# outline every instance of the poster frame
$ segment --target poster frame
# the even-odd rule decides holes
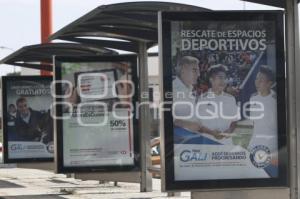
[[[2,114],[3,140],[3,153],[2,151],[3,158],[3,162],[6,163],[32,163],[49,162],[53,162],[54,160],[54,155],[53,158],[20,158],[10,159],[8,153],[8,133],[7,128],[5,124],[7,123],[7,112],[7,82],[12,81],[38,81],[42,80],[43,81],[47,80],[50,81],[50,86],[53,79],[52,76],[48,76],[44,77],[40,76],[4,76],[1,78],[2,84],[2,110],[3,110]]]
[[[56,140],[55,153],[55,157],[56,163],[55,167],[57,173],[74,173],[105,172],[135,172],[140,171],[140,150],[138,128],[138,121],[135,114],[136,112],[136,103],[138,99],[139,94],[138,89],[139,88],[137,72],[137,55],[112,55],[108,56],[68,56],[54,56],[53,59],[55,71],[54,72],[54,80],[62,80],[61,67],[63,63],[78,63],[101,62],[131,62],[131,70],[132,80],[135,86],[135,92],[132,98],[133,108],[134,106],[133,115],[133,133],[134,155],[134,165],[116,166],[111,165],[105,166],[72,166],[72,167],[64,165],[63,142],[64,137],[63,134],[63,123],[61,119],[55,119],[55,132],[54,136]],[[55,107],[55,111],[57,116],[62,116],[62,106],[58,104]],[[55,93],[61,96],[62,92],[61,87],[57,84],[55,84]],[[55,97],[55,102],[62,102],[63,98]],[[103,70],[106,71],[106,69]]]
[[[174,21],[178,22],[189,21],[250,21],[262,20],[275,22],[276,59],[277,104],[278,140],[278,146],[279,150],[278,155],[279,163],[279,177],[275,179],[262,178],[232,179],[204,180],[195,180],[175,181],[174,166],[174,153],[173,130],[173,118],[170,111],[165,111],[160,122],[164,124],[161,128],[162,154],[161,152],[162,166],[162,189],[165,191],[207,190],[234,189],[244,188],[287,187],[290,185],[288,179],[289,174],[287,169],[289,165],[288,153],[289,149],[287,139],[289,135],[287,127],[286,88],[285,65],[284,26],[283,22],[284,12],[280,10],[269,11],[224,11],[202,12],[160,12],[159,16],[160,58],[160,67],[162,72],[161,76],[162,90],[162,95],[161,100],[168,104],[164,109],[171,109],[171,105],[165,102],[172,102],[172,97],[166,95],[172,91],[172,70],[168,67],[172,66],[171,53],[171,22]]]

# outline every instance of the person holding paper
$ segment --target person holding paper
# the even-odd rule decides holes
[[[203,126],[207,128],[212,131],[216,131],[220,134],[217,136],[206,135],[211,139],[219,143],[232,145],[232,134],[236,126],[236,122],[240,119],[240,115],[239,110],[237,106],[235,98],[231,95],[223,91],[227,87],[226,78],[227,67],[221,64],[217,64],[210,67],[208,70],[209,81],[210,85],[210,89],[205,93],[200,96],[197,102],[197,116],[201,121]],[[205,131],[201,133],[206,133]]]

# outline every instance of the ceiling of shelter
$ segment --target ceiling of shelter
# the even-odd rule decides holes
[[[243,0],[245,1],[255,3],[266,5],[277,7],[281,8],[285,8],[285,0]],[[299,0],[297,0],[298,2],[299,4]]]
[[[208,9],[200,7],[189,5],[175,3],[161,2],[129,2],[127,3],[122,3],[100,6],[66,26],[51,36],[50,40],[60,39],[61,40],[71,41],[77,43],[53,43],[28,46],[22,48],[0,61],[1,63],[39,69],[52,70],[52,55],[68,56],[72,55],[79,56],[85,56],[104,54],[112,54],[117,53],[113,49],[123,50],[138,53],[139,42],[146,42],[148,49],[158,43],[158,11],[209,11]],[[245,0],[245,1],[273,6],[283,8],[285,7],[285,0]]]
[[[142,41],[147,43],[149,48],[158,43],[158,11],[208,11],[208,9],[184,4],[160,2],[131,2],[129,3],[123,3],[100,6],[65,27],[54,34],[50,38],[51,40],[58,39],[92,44],[96,44],[100,46],[133,52],[138,52],[138,42]],[[100,38],[111,38],[124,40],[126,41],[108,41]],[[81,37],[89,37],[88,39]]]
[[[105,47],[133,52],[138,52],[138,43],[142,41],[147,43],[147,47],[150,48],[158,43],[158,27],[157,20],[159,11],[209,11],[208,9],[190,5],[166,2],[129,2],[127,3],[122,3],[100,6],[63,28],[51,36],[50,40],[58,39],[76,42],[92,44]],[[245,0],[245,1],[267,5],[283,8],[285,7],[285,0]],[[108,41],[101,38],[108,38],[121,39],[126,41]]]
[[[49,43],[47,44],[40,44],[36,45],[26,46],[18,50],[1,60],[0,64],[6,64],[26,67],[28,68],[41,69],[45,70],[52,71],[52,60],[54,55],[59,56],[92,56],[108,54],[117,54],[117,52],[109,49],[98,47],[93,46],[85,44],[67,43]]]

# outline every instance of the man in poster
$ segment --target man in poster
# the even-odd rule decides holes
[[[219,138],[219,139],[224,137],[220,135],[220,131],[215,129],[209,129],[205,126],[201,124],[201,120],[197,117],[194,111],[196,107],[196,93],[194,90],[195,85],[197,85],[197,80],[200,75],[199,66],[199,61],[196,57],[190,56],[184,56],[179,59],[178,64],[176,68],[176,76],[173,82],[173,90],[174,88],[173,104],[174,122],[175,128],[177,127],[175,138],[174,137],[175,142],[181,142],[182,140],[189,141],[186,137],[193,138],[200,138],[201,136],[199,132],[205,133],[214,137]]]
[[[197,110],[199,114],[197,115],[201,120],[203,125],[211,131],[216,131],[218,135],[208,137],[219,143],[232,145],[232,134],[236,127],[236,123],[240,118],[240,114],[234,97],[228,93],[224,91],[227,85],[226,81],[227,77],[226,75],[227,67],[221,64],[217,64],[210,67],[208,71],[209,80],[211,87],[207,92],[201,95],[198,101],[199,105]]]
[[[16,106],[13,104],[11,104],[8,106],[7,119],[8,117],[7,121],[8,119],[7,125],[10,126],[15,126],[15,123],[17,111]]]
[[[273,164],[276,164],[277,160],[277,151],[278,147],[277,136],[277,130],[276,126],[277,120],[277,110],[276,105],[277,107],[276,93],[272,89],[274,82],[274,76],[272,70],[267,66],[261,66],[259,71],[256,76],[255,85],[258,93],[254,93],[250,98],[251,106],[253,110],[257,109],[262,108],[262,112],[251,112],[251,118],[254,125],[253,132],[248,148],[251,152],[256,146],[264,146],[268,148],[272,154]]]
[[[16,100],[17,109],[17,115],[15,124],[16,126],[16,131],[17,135],[21,140],[32,141],[39,141],[41,138],[41,133],[38,129],[38,124],[42,116],[41,112],[36,111],[29,107],[28,107],[27,103],[27,99],[25,97],[21,97]]]
[[[189,116],[192,110],[187,103],[188,101],[194,107],[196,99],[195,94],[193,91],[194,86],[197,84],[197,79],[200,74],[198,64],[199,66],[199,61],[197,58],[190,56],[185,56],[180,59],[176,68],[176,76],[173,82],[173,87],[176,91],[173,98],[174,110],[174,116],[185,117]],[[198,121],[193,117],[189,119],[175,119],[174,124],[183,128],[187,128],[192,131],[196,131],[200,129],[200,125]],[[182,104],[182,102],[186,103],[187,104]]]

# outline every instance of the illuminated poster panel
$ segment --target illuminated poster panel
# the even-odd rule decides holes
[[[135,117],[135,105],[138,87],[136,78],[137,56],[106,56],[104,57],[83,57],[79,58],[69,57],[55,57],[55,64],[56,107],[57,125],[56,131],[57,139],[57,164],[58,172],[123,171],[133,171],[138,169],[138,162],[139,158],[138,151],[137,119]]]
[[[4,141],[3,145],[4,155],[4,163],[15,163],[48,161],[53,161],[54,152],[53,137],[53,120],[51,116],[50,110],[52,102],[52,98],[50,90],[50,86],[52,81],[52,77],[26,76],[8,76],[6,77],[2,77],[3,109],[3,127]]]
[[[164,86],[163,84],[164,101],[172,103],[172,110],[164,112],[164,138],[165,174],[165,186],[166,190],[248,187],[279,186],[287,186],[287,153],[286,142],[285,79],[283,21],[283,13],[279,11],[270,12],[216,12],[194,13],[161,13],[161,39]]]

